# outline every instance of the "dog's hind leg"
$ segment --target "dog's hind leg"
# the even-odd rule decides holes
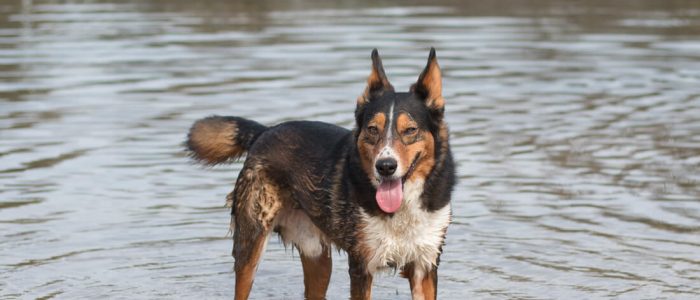
[[[327,290],[330,280],[332,269],[332,263],[331,250],[330,246],[323,246],[323,251],[318,257],[312,257],[306,256],[301,252],[301,259],[304,275],[305,295],[305,299],[314,300],[320,300],[325,299]]]
[[[235,272],[235,300],[241,300],[248,299],[249,294],[253,283],[258,264],[266,246],[269,231],[261,231],[260,233],[254,236],[242,236],[239,233],[240,238],[236,238],[234,242]]]
[[[235,300],[243,300],[248,298],[259,262],[267,244],[267,238],[273,227],[274,220],[282,207],[282,200],[278,188],[267,179],[259,166],[248,167],[247,162],[238,178],[234,192],[233,202],[234,234],[234,245],[233,254],[235,261],[234,267],[236,276],[235,293]]]

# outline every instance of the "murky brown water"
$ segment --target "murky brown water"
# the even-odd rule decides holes
[[[700,2],[680,1],[509,1],[425,2],[400,5],[399,1],[328,3],[207,1],[5,1],[0,6],[0,298],[231,298],[233,285],[231,242],[226,236],[229,218],[223,203],[241,164],[207,170],[188,163],[180,145],[192,120],[212,114],[236,114],[269,124],[292,119],[315,119],[352,127],[354,103],[369,70],[369,50],[379,47],[393,85],[405,90],[423,66],[429,45],[435,46],[444,69],[448,119],[461,180],[454,196],[454,222],[450,228],[440,273],[440,294],[443,299],[483,299],[700,298]],[[299,299],[302,294],[301,268],[297,256],[272,238],[253,291],[254,299]],[[375,299],[407,299],[409,289],[403,279],[387,276],[375,281]],[[349,290],[345,256],[337,254],[329,299],[346,299]]]

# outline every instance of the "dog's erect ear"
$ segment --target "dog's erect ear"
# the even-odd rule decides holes
[[[389,82],[386,76],[382,63],[381,59],[376,48],[372,52],[371,56],[372,60],[372,70],[367,80],[367,85],[364,92],[358,99],[358,105],[362,105],[367,103],[371,97],[371,94],[384,91],[394,91],[393,86]]]
[[[442,96],[442,88],[441,71],[437,61],[435,49],[431,48],[427,64],[426,66],[420,75],[417,82],[411,87],[411,91],[423,97],[428,108],[440,111],[444,110],[444,99]]]

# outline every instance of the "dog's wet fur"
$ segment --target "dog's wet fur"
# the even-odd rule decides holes
[[[265,248],[268,235],[273,231],[280,235],[285,244],[291,244],[299,250],[304,274],[306,299],[324,299],[331,274],[331,246],[341,249],[348,253],[352,299],[370,299],[373,275],[384,270],[398,269],[409,281],[413,299],[435,299],[437,294],[437,269],[446,231],[451,218],[450,199],[455,180],[455,168],[449,146],[447,126],[444,121],[444,100],[442,96],[441,72],[436,59],[435,50],[431,49],[426,67],[408,92],[395,92],[386,76],[376,48],[372,53],[372,68],[365,91],[358,99],[355,113],[356,125],[352,131],[330,124],[311,121],[291,121],[268,127],[244,118],[213,116],[195,122],[188,135],[187,146],[193,159],[208,165],[226,163],[248,154],[228,201],[232,208],[233,252],[236,273],[235,299],[247,299],[258,263]],[[384,180],[402,185],[402,200],[398,209],[388,212],[378,204],[377,192]]]

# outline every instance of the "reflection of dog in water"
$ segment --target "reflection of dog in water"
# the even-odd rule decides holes
[[[455,179],[454,165],[448,142],[448,132],[444,119],[444,100],[442,96],[441,73],[433,48],[430,53],[427,65],[409,92],[396,93],[386,76],[376,48],[372,53],[372,68],[364,93],[358,98],[355,114],[356,126],[353,132],[327,123],[308,121],[291,121],[268,127],[244,118],[213,116],[196,121],[189,132],[187,144],[193,158],[207,165],[224,163],[248,153],[229,200],[232,205],[236,283],[235,299],[246,299],[250,292],[257,266],[272,230],[277,232],[286,244],[292,244],[299,250],[304,273],[305,297],[311,299],[324,299],[331,274],[331,244],[348,252],[352,299],[370,299],[373,274],[386,269],[400,269],[403,276],[409,279],[413,299],[435,299],[437,290],[437,268],[447,227],[451,218],[450,198]]]

